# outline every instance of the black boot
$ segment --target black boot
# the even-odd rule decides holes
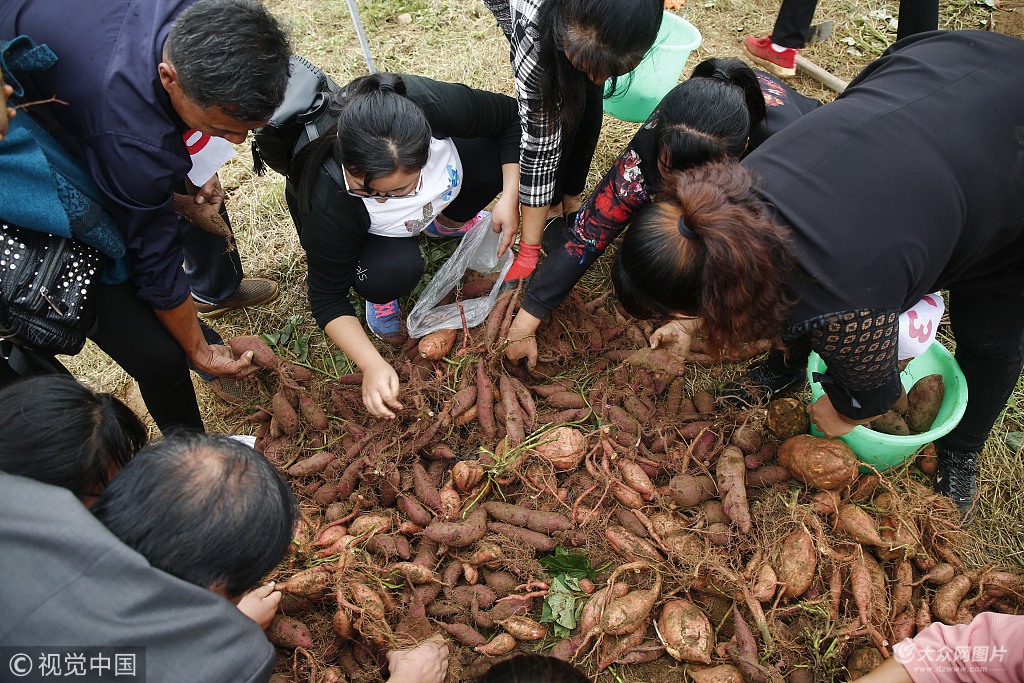
[[[766,357],[752,363],[743,375],[725,385],[720,394],[727,402],[753,404],[765,402],[778,395],[802,389],[806,381],[806,358],[802,358],[803,362],[798,364],[786,364],[786,359],[781,351],[773,350]]]
[[[963,521],[967,522],[973,514],[975,496],[978,452],[963,452],[948,450],[936,445],[937,464],[934,488],[936,492],[947,496],[952,499],[961,513]]]

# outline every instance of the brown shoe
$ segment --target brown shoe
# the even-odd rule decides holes
[[[247,401],[250,397],[258,395],[260,388],[254,377],[248,377],[242,380],[236,380],[228,378],[218,377],[208,381],[208,385],[219,398],[232,405],[237,405]]]
[[[195,307],[200,314],[208,318],[214,318],[222,315],[228,311],[262,304],[272,301],[279,295],[279,289],[276,283],[270,280],[262,278],[248,278],[242,280],[234,295],[228,299],[218,304],[210,304],[194,301]]]

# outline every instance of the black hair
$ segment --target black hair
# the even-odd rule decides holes
[[[735,159],[670,173],[664,180],[657,201],[640,210],[625,235],[613,268],[613,282],[618,299],[628,313],[638,317],[682,313],[700,317],[706,346],[714,352],[762,339],[781,344],[781,336],[794,301],[787,288],[796,260],[787,229],[773,222],[751,173]]]
[[[68,489],[80,497],[98,494],[147,441],[147,432],[137,416],[113,395],[94,392],[68,375],[53,374],[20,379],[0,389],[0,470]]]
[[[518,655],[495,664],[480,679],[480,683],[588,683],[589,679],[572,665],[554,657],[531,654],[529,655]]]
[[[272,465],[259,452],[227,436],[184,432],[172,435],[142,450],[110,484],[91,511],[122,542],[146,557],[150,564],[183,580],[205,588],[221,588],[230,596],[240,596],[252,588],[286,555],[299,511],[294,494]]]
[[[733,59],[710,59],[698,64],[690,78],[673,88],[658,105],[654,135],[657,151],[668,153],[671,170],[679,171],[706,163],[740,157],[746,147],[751,127],[765,117],[765,105],[755,73],[741,61]]]
[[[545,0],[540,6],[537,18],[540,34],[538,61],[542,68],[541,83],[542,108],[549,113],[549,125],[570,129],[576,124],[584,108],[589,76],[575,67],[565,54],[566,48],[575,50],[581,60],[610,75],[610,85],[606,98],[614,95],[619,77],[634,68],[655,42],[664,12],[663,0]]]
[[[399,171],[412,172],[422,169],[427,163],[432,132],[423,110],[407,96],[406,86],[400,75],[389,73],[379,73],[359,78],[348,84],[332,101],[330,115],[337,120],[317,139],[303,147],[293,159],[290,176],[295,183],[300,214],[312,211],[312,192],[319,170],[329,155],[365,184]]]
[[[190,99],[203,109],[218,107],[237,120],[247,122],[268,120],[283,99],[289,78],[289,58],[291,50],[286,34],[277,19],[257,0],[199,0],[178,15],[172,25],[165,44],[167,58],[176,70],[182,90]]]
[[[695,66],[691,73],[691,78],[710,78],[724,82],[739,88],[745,100],[750,120],[750,128],[754,128],[760,125],[767,119],[767,108],[757,75],[746,63],[741,60],[733,58],[710,58],[704,60]]]

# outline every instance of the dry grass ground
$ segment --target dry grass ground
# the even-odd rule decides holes
[[[409,72],[512,94],[506,42],[490,14],[478,0],[360,0],[359,8],[378,69]],[[233,313],[215,321],[223,335],[275,332],[283,328],[292,316],[299,316],[298,334],[310,336],[309,366],[328,374],[338,372],[335,352],[311,320],[305,293],[305,259],[284,205],[282,179],[274,175],[254,176],[248,149],[242,146],[237,157],[221,173],[248,275],[274,278],[281,286],[282,296],[270,306]],[[971,528],[979,542],[975,560],[1010,560],[1024,565],[1024,472],[1019,448],[1008,447],[1002,436],[1007,432],[1023,432],[1024,387],[1019,388],[985,453],[981,473],[982,503]],[[814,20],[835,19],[835,30],[830,40],[807,47],[805,56],[848,81],[896,37],[890,18],[897,13],[896,3],[873,0],[821,0]],[[365,73],[366,68],[346,4],[338,0],[267,0],[272,10],[289,24],[296,51],[318,64],[341,83]],[[701,59],[711,56],[742,56],[740,41],[744,35],[769,33],[778,9],[778,0],[693,0],[679,12],[701,30],[703,43],[687,62],[686,72]],[[945,28],[988,28],[1024,38],[1024,3],[1020,0],[1004,1],[999,10],[975,0],[942,0],[940,25]],[[81,355],[68,361],[76,375],[95,387],[129,397],[130,379],[91,345]],[[638,126],[607,117],[591,173],[591,185],[602,174]],[[218,399],[202,382],[196,382],[205,419],[210,430],[237,431],[242,415]],[[792,84],[806,94],[829,101],[833,95],[808,78],[797,77]],[[586,282],[593,290],[607,287],[607,266],[599,266]],[[412,23],[401,23],[398,16],[408,12]],[[694,377],[695,384],[706,384],[708,378]]]

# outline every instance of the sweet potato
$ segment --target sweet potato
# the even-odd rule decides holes
[[[286,593],[290,593],[309,600],[316,600],[322,598],[330,592],[333,584],[333,575],[320,566],[298,572],[290,577],[285,581],[276,583],[276,589]]]
[[[859,462],[851,448],[841,440],[804,435],[799,435],[786,440],[780,447],[778,453],[778,463],[789,470],[797,479],[814,488],[825,490],[839,490],[851,484],[858,475]]]
[[[450,624],[438,620],[437,624],[456,641],[462,645],[473,648],[487,644],[487,639],[471,626],[465,624],[455,623]]]
[[[291,477],[300,477],[311,476],[321,472],[338,457],[333,453],[324,451],[311,456],[297,462],[286,471]]]
[[[650,588],[633,590],[622,597],[610,599],[601,616],[600,628],[603,633],[613,635],[622,635],[635,631],[647,618],[660,596],[662,581],[661,573],[648,562],[632,562],[618,567],[609,578],[609,584],[614,584],[619,576],[629,571],[648,570],[654,574],[654,582]]]
[[[751,455],[757,452],[761,448],[762,442],[762,437],[759,429],[751,424],[745,423],[736,429],[733,433],[731,439],[731,443],[742,451],[746,455]]]
[[[512,651],[518,644],[514,637],[507,633],[501,633],[496,636],[489,642],[480,646],[474,647],[474,651],[487,656],[498,656],[506,654]]]
[[[716,476],[719,490],[726,514],[742,533],[749,533],[753,527],[746,495],[745,479],[746,473],[743,451],[734,446],[727,446],[720,455],[716,468]]]
[[[279,614],[275,616],[265,631],[268,640],[275,645],[287,648],[311,648],[313,644],[312,635],[307,627],[300,621],[292,617]]]
[[[326,431],[329,427],[329,422],[326,414],[320,406],[311,398],[307,396],[301,396],[299,399],[299,413],[307,424],[314,429],[318,431]]]
[[[549,552],[553,550],[557,544],[554,539],[545,534],[509,524],[498,522],[487,522],[486,529],[491,532],[499,534],[511,540],[517,541],[524,544],[532,547],[539,552]]]
[[[557,531],[568,531],[574,529],[575,525],[564,516],[556,512],[548,512],[533,510],[515,505],[492,501],[483,504],[489,515],[497,521],[526,528],[543,533],[551,533]]]
[[[956,615],[961,602],[969,592],[972,584],[970,578],[964,575],[958,575],[937,590],[932,602],[931,612],[938,619],[947,624],[952,625],[958,623]]]
[[[424,537],[431,540],[449,547],[458,548],[467,547],[482,539],[487,530],[486,513],[482,507],[477,506],[472,509],[461,522],[433,522],[424,529]]]
[[[283,433],[289,436],[295,435],[299,429],[299,417],[291,403],[282,391],[278,391],[273,396],[271,402],[271,411],[273,414],[273,419],[279,426]]]
[[[391,566],[391,571],[400,574],[411,584],[416,585],[433,582],[438,582],[438,578],[433,571],[426,567],[412,562],[399,562]]]
[[[514,615],[498,623],[519,642],[540,640],[546,637],[547,633],[545,626],[528,617],[520,615]]]
[[[669,655],[678,661],[683,661],[709,664],[715,642],[714,631],[706,615],[693,603],[683,599],[675,599],[667,602],[663,605],[657,621],[657,628]]]
[[[557,470],[562,471],[574,469],[581,463],[586,453],[586,442],[584,436],[579,430],[566,426],[562,426],[554,429],[544,435],[541,442],[533,450],[536,454]]]
[[[433,517],[427,509],[412,497],[402,495],[397,498],[398,510],[411,521],[420,526],[424,527],[432,523]]]
[[[787,598],[797,598],[804,594],[810,586],[814,578],[817,564],[817,557],[812,536],[805,528],[801,527],[787,535],[780,544],[777,555],[772,564],[776,571],[780,583],[785,586],[783,596]]]
[[[253,354],[252,361],[261,368],[270,369],[276,368],[281,361],[269,346],[259,336],[238,336],[227,340],[227,345],[231,348],[232,352],[236,357],[240,357],[250,350]]]
[[[698,412],[702,415],[707,415],[713,413],[715,409],[715,401],[713,396],[706,391],[701,390],[694,393],[692,397],[692,400]]]
[[[642,467],[635,462],[626,458],[620,458],[615,461],[620,475],[624,483],[639,494],[646,501],[652,500],[655,491],[655,487],[650,477]]]
[[[624,528],[615,524],[609,524],[604,531],[604,535],[614,551],[624,558],[629,562],[634,562],[642,560],[649,560],[653,562],[665,561],[657,547],[649,542],[630,533]]]
[[[878,525],[870,514],[858,506],[850,503],[839,506],[836,522],[836,529],[845,533],[862,545],[881,547],[885,544],[879,534]]]
[[[418,345],[418,350],[422,358],[433,361],[438,361],[444,358],[450,352],[455,340],[458,331],[454,329],[442,329],[429,333],[420,339]]]
[[[874,431],[886,434],[902,436],[906,436],[910,434],[910,429],[902,415],[892,409],[886,413],[872,420],[869,427]]]
[[[429,476],[425,467],[420,462],[414,462],[410,469],[413,481],[414,490],[419,501],[430,508],[443,514],[444,508],[439,491]]]
[[[767,487],[787,481],[792,477],[791,473],[785,468],[779,465],[765,465],[748,471],[746,475],[746,483],[748,487],[757,488]]]
[[[356,537],[359,537],[371,534],[387,533],[392,529],[393,523],[391,516],[383,512],[374,512],[372,513],[365,513],[356,517],[349,525],[349,534]]]
[[[487,373],[484,359],[480,358],[477,364],[477,384],[477,420],[479,424],[481,433],[486,439],[493,439],[496,434],[496,428],[494,416],[494,392],[493,385]]]
[[[715,483],[709,476],[695,476],[684,473],[672,478],[668,484],[669,494],[674,502],[679,506],[685,508],[696,506],[713,497],[715,492]]]
[[[489,588],[483,585],[461,585],[455,587],[451,592],[451,599],[458,604],[465,606],[469,606],[475,603],[478,607],[487,608],[492,606],[495,602],[497,598],[496,594]]]
[[[727,664],[717,666],[698,670],[688,668],[687,673],[694,683],[745,683],[744,679],[739,670],[734,666]]]
[[[853,651],[846,660],[846,667],[849,674],[850,680],[855,680],[866,675],[882,664],[884,659],[880,653],[875,648],[861,647]]]
[[[766,425],[769,431],[779,439],[783,441],[798,435],[807,433],[809,429],[809,416],[803,403],[793,398],[780,398],[770,402],[767,410]]]
[[[943,400],[945,388],[942,376],[938,374],[931,374],[917,381],[908,393],[908,407],[906,415],[906,422],[911,431],[915,433],[921,433],[930,430],[937,416]]]

